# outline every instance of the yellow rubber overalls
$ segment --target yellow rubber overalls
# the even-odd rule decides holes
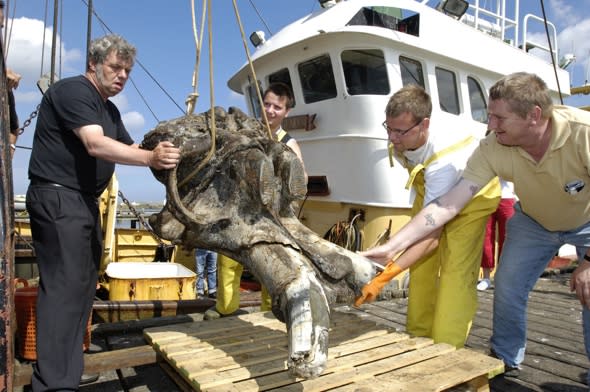
[[[220,314],[226,315],[234,312],[239,308],[240,296],[240,282],[243,271],[243,266],[236,261],[226,256],[219,254],[217,267],[218,273],[218,283],[216,309]],[[271,298],[264,285],[261,290],[261,310],[266,311],[271,310]],[[277,140],[282,141],[287,136],[287,132],[280,128],[277,132]]]
[[[477,306],[476,284],[479,274],[486,223],[490,214],[495,211],[500,199],[500,181],[496,178],[489,183],[462,209],[458,215],[444,226],[437,249],[410,267],[409,297],[406,329],[411,335],[432,337],[435,343],[444,342],[459,348],[464,346]],[[412,209],[412,216],[416,215],[423,207],[425,191],[424,171],[430,164],[444,156],[466,147],[472,142],[473,138],[469,137],[436,153],[424,162],[413,167],[407,167],[410,175],[406,188],[413,186],[416,194]]]
[[[217,293],[216,310],[221,314],[225,315],[233,313],[239,308],[240,296],[240,282],[243,271],[243,266],[236,261],[224,255],[219,254],[218,259],[218,282]],[[262,286],[261,299],[261,311],[267,311],[271,309],[271,298],[266,289]]]

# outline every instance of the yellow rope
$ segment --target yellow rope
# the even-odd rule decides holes
[[[196,59],[192,79],[193,93],[189,94],[185,101],[187,107],[186,114],[192,114],[196,106],[196,102],[199,96],[198,89],[198,80],[200,64],[200,56],[202,45],[202,39],[204,30],[206,10],[206,0],[203,0],[202,8],[203,10],[201,20],[201,26],[200,33],[197,34],[194,0],[191,0],[192,22],[193,32],[196,49]]]
[[[267,129],[268,133],[270,139],[276,140],[276,136],[272,134],[264,108],[264,105],[260,89],[258,88],[258,84],[256,75],[251,58],[248,47],[243,27],[237,7],[236,0],[233,0],[233,4],[236,17],[241,33],[242,39],[251,73],[255,83],[258,100],[260,105],[263,119]]]
[[[207,9],[208,31],[209,55],[209,71],[210,93],[210,100],[211,110],[210,120],[211,146],[207,155],[193,171],[181,181],[179,182],[178,186],[179,188],[185,185],[189,181],[204,167],[214,154],[216,147],[216,131],[215,112],[214,89],[213,66],[212,24],[211,5],[211,0],[207,0]]]

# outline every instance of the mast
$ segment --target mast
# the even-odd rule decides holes
[[[58,9],[59,11],[58,2],[60,0],[54,0],[54,13],[53,28],[52,41],[51,62],[50,85],[54,83],[55,79],[55,62],[57,42],[57,37],[58,15]]]
[[[86,49],[86,66],[88,63],[88,53],[91,40],[91,34],[93,6],[93,0],[89,0],[88,3],[87,25]]]

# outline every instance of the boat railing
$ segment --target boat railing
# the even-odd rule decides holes
[[[507,15],[506,0],[486,1],[484,6],[481,5],[479,0],[475,0],[474,4],[470,4],[466,14],[462,17],[461,21],[476,28],[477,29],[496,37],[515,46],[518,46],[519,34],[519,0],[510,0],[514,5],[514,14],[512,18]]]
[[[546,43],[535,42],[531,39],[528,39],[528,32],[529,22],[538,22],[542,25],[544,30],[545,23],[544,19],[532,14],[527,14],[524,18],[523,42],[522,49],[528,51],[534,48],[539,49],[552,54],[553,58],[557,61],[558,50],[557,45],[557,32],[554,24],[548,21],[546,23],[547,27],[549,31],[551,43],[551,47]]]
[[[546,24],[549,31],[551,42],[551,46],[545,42],[534,41],[539,34],[538,31],[545,31],[545,20],[537,15],[531,14],[526,14],[522,21],[522,27],[519,26],[519,0],[504,0],[486,1],[482,3],[478,0],[474,0],[469,6],[466,12],[460,19],[462,22],[499,39],[515,47],[527,52],[533,49],[537,49],[547,53],[551,53],[556,60],[558,55],[557,40],[557,31],[554,24],[548,21]],[[541,29],[532,30],[537,27],[536,24],[540,24]],[[520,38],[520,32],[522,29],[522,41]]]

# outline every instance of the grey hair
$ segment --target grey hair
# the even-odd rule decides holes
[[[125,61],[128,61],[134,64],[136,53],[136,48],[118,34],[110,34],[96,39],[91,42],[88,51],[88,58],[87,71],[89,68],[90,64],[102,64],[111,52],[115,51],[118,57]]]

